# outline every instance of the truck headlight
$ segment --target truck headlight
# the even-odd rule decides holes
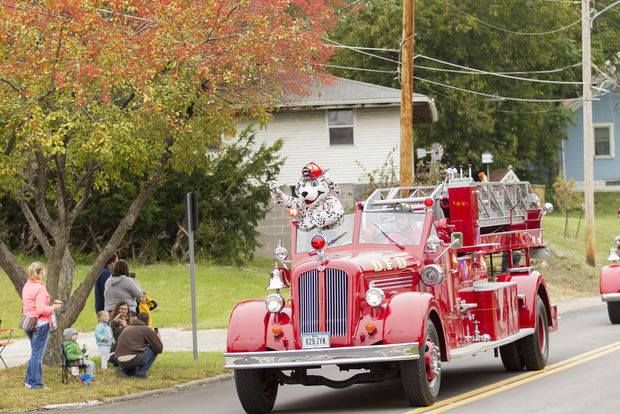
[[[444,279],[444,271],[440,266],[433,264],[424,267],[421,273],[421,278],[422,282],[428,286],[434,286],[440,284]]]
[[[373,287],[372,287],[367,290],[365,295],[365,299],[368,304],[373,307],[377,307],[382,305],[385,300],[385,295],[382,289]]]
[[[281,295],[277,294],[270,294],[265,300],[265,304],[268,311],[272,313],[276,313],[280,312],[283,308],[285,303],[284,299]]]

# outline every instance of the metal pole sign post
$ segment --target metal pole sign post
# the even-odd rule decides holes
[[[196,301],[195,282],[195,268],[194,245],[194,232],[198,226],[197,196],[195,192],[189,192],[187,195],[187,212],[189,248],[190,266],[190,283],[191,295],[192,317],[192,328],[193,350],[194,360],[198,360],[197,331]]]

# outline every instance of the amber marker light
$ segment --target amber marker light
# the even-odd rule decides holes
[[[298,216],[299,210],[296,208],[292,208],[288,210],[290,211],[288,212],[290,217],[295,218]]]
[[[365,329],[367,333],[371,335],[375,333],[376,333],[377,329],[375,325],[371,323],[369,323],[365,325]]]
[[[272,327],[272,332],[276,337],[280,337],[283,333],[282,327],[280,325],[276,325]]]

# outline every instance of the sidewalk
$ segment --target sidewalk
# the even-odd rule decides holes
[[[192,331],[170,328],[161,328],[160,332],[165,351],[179,352],[180,351],[192,351]],[[226,347],[226,329],[198,330],[198,346],[199,352],[224,352]],[[30,355],[30,345],[28,339],[17,339],[14,344],[7,347],[3,353],[3,355],[9,367],[15,367],[26,363]],[[599,296],[573,299],[557,303],[559,314],[576,311],[582,309],[604,305]],[[91,355],[98,355],[98,349],[95,341],[93,332],[84,333],[80,332],[78,342],[81,344],[86,344]]]
[[[184,351],[193,351],[192,338],[192,331],[170,328],[161,328],[160,332],[165,351],[177,352]],[[198,330],[198,348],[199,352],[224,352],[226,345],[226,329]],[[26,363],[30,356],[30,345],[28,339],[17,339],[13,345],[7,346],[2,355],[9,367],[19,366]],[[90,355],[95,356],[100,355],[94,337],[94,332],[80,333],[78,339],[79,344],[86,344]]]

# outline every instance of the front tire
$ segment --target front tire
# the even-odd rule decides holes
[[[266,369],[237,369],[234,373],[237,394],[243,408],[249,414],[262,414],[271,412],[275,402],[278,390],[278,379]]]
[[[538,295],[536,303],[536,311],[535,315],[536,319],[535,330],[534,334],[521,339],[519,344],[524,363],[528,370],[541,370],[546,366],[549,352],[549,348],[548,339],[549,339],[548,320],[546,308],[542,300]]]
[[[436,401],[439,392],[441,380],[441,356],[439,336],[432,320],[427,320],[426,338],[425,343],[420,344],[420,359],[413,361],[404,361],[400,363],[401,379],[405,393],[409,401],[412,406],[430,406]]]
[[[519,371],[523,370],[524,362],[517,342],[513,342],[506,345],[499,347],[501,359],[504,366],[507,371]]]
[[[607,302],[607,308],[610,321],[613,324],[619,324],[620,322],[620,302]]]

